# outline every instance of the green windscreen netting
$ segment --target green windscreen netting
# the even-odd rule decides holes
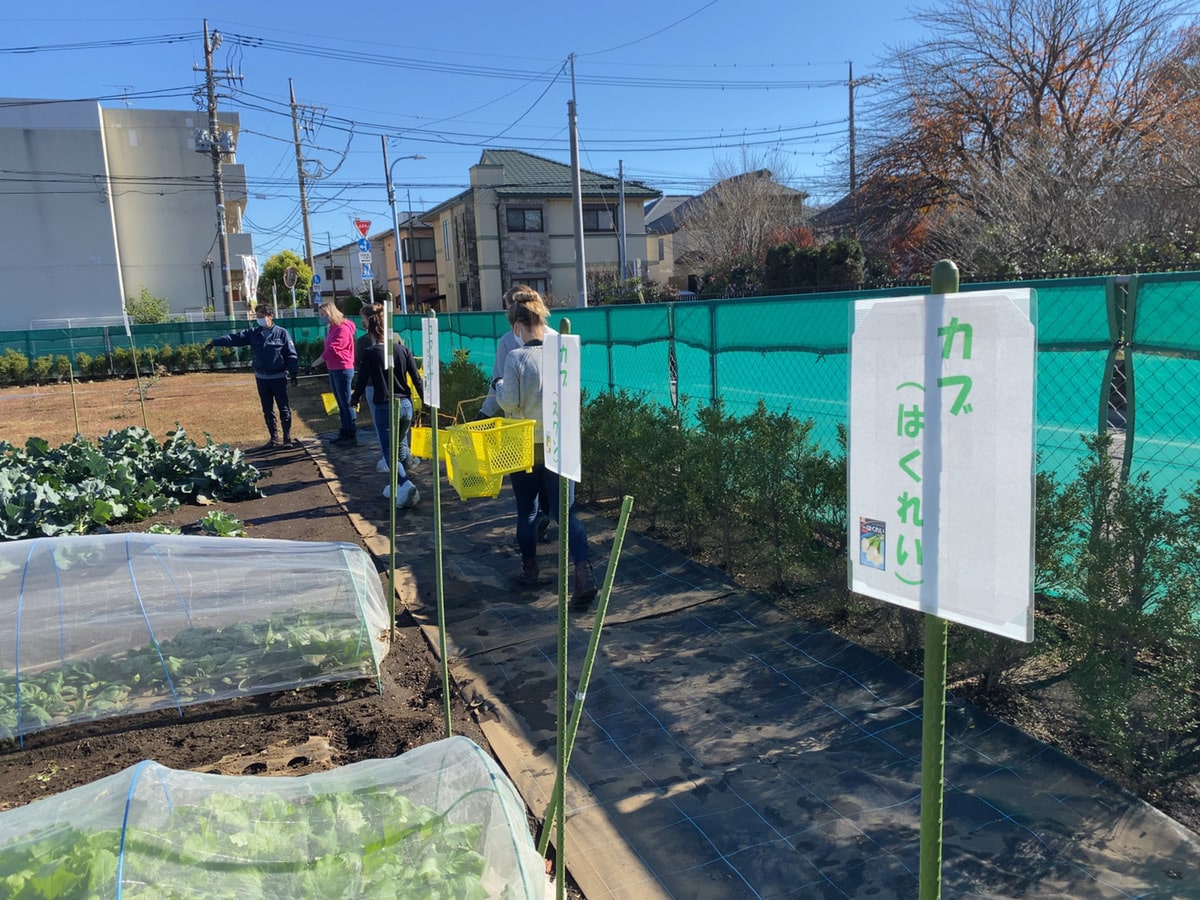
[[[370,760],[300,777],[227,776],[172,770],[149,760],[91,784],[0,814],[0,895],[7,897],[152,898],[310,898],[355,897],[459,900],[548,897],[544,865],[529,833],[523,801],[497,764],[467,737],[452,737],[384,760]]]
[[[372,558],[358,546],[344,544],[129,533],[0,542],[0,739],[76,722],[194,704],[327,682],[377,677],[389,627],[386,598]]]
[[[1146,476],[1151,486],[1177,498],[1184,492],[1195,490],[1200,476],[1200,409],[1195,400],[1195,386],[1200,383],[1200,282],[1193,275],[1164,274],[1132,276],[1130,286],[1130,331],[1126,369],[1130,399],[1131,477]]]

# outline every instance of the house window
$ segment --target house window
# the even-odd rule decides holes
[[[544,297],[547,290],[547,279],[543,277],[517,275],[512,277],[512,286],[525,285],[532,288]]]
[[[442,221],[443,239],[443,260],[450,260],[450,244],[449,221],[448,219]]]
[[[665,239],[658,239],[657,244],[657,257],[660,262],[665,260]]]
[[[542,218],[542,210],[538,208],[506,208],[506,227],[509,232],[539,232],[543,231]]]
[[[436,259],[436,251],[433,237],[419,237],[411,240],[406,238],[402,241],[404,258],[405,261],[432,261]]]
[[[614,215],[612,210],[603,206],[584,206],[583,211],[583,226],[585,232],[611,232],[615,231],[614,222]]]
[[[327,265],[324,269],[324,277],[326,281],[332,282],[340,280],[344,280],[343,271],[342,267],[338,266],[331,267]]]

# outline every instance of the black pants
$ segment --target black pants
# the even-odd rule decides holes
[[[292,417],[287,390],[287,377],[276,378],[256,378],[258,392],[266,426],[271,439],[277,437],[275,406],[279,408],[279,415],[285,439],[291,436]]]

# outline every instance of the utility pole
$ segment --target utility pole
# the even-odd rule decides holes
[[[330,263],[330,275],[331,289],[334,303],[337,308],[337,302],[338,296],[337,291],[336,266],[334,260],[330,233],[327,229],[327,245]]]
[[[853,73],[853,64],[850,60],[848,74],[849,107],[848,112],[849,148],[849,197],[851,209],[851,235],[857,236],[858,215],[857,196],[856,160],[855,97],[855,91],[858,86],[868,85],[878,80],[877,76],[868,76],[855,80]]]
[[[628,276],[626,237],[625,200],[625,184],[623,168],[623,160],[618,161],[618,219],[617,223],[618,229],[618,259],[620,274],[617,289],[619,293],[622,289],[624,283]]]
[[[415,235],[411,199],[411,191],[406,188],[406,193],[408,217],[408,224],[410,267],[412,271],[413,284],[412,295],[414,302],[418,302],[417,268],[416,265],[417,259],[415,245]]]
[[[305,260],[311,268],[314,264],[313,249],[309,218],[303,155],[301,147],[298,111],[292,79],[289,78],[290,105],[293,128],[299,191],[300,208],[301,212],[305,245]]]
[[[225,216],[225,205],[222,172],[222,154],[234,152],[233,132],[220,130],[217,111],[216,75],[213,65],[213,55],[223,38],[216,30],[210,33],[206,18],[203,23],[203,39],[205,62],[203,69],[193,65],[193,70],[205,72],[207,97],[208,130],[196,135],[196,148],[198,152],[211,154],[217,218],[216,224],[224,308],[227,318],[232,319],[234,315],[228,243]],[[228,68],[220,77],[230,80],[241,79],[240,75],[234,75]]]
[[[569,57],[570,63],[572,99],[568,101],[569,136],[571,164],[576,262],[577,306],[587,308],[586,260],[585,262],[581,178],[577,130],[577,117],[575,91],[574,52]]]

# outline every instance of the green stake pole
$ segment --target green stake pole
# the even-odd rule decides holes
[[[566,771],[583,711],[583,705],[592,672],[617,565],[634,499],[627,494],[624,498],[609,560],[609,564],[600,593],[592,631],[567,729],[564,759],[562,770]],[[551,798],[542,819],[543,823],[557,817],[558,812],[563,806],[564,782],[556,778]],[[543,828],[538,850],[545,857],[549,839],[549,828]]]
[[[439,627],[439,654],[441,658],[441,674],[444,703],[444,720],[446,737],[453,735],[449,673],[443,568],[443,549],[441,519],[441,457],[439,448],[438,407],[426,402],[431,422],[431,468],[434,493],[433,498],[433,518],[435,561],[435,581],[438,623]],[[440,366],[440,360],[426,358],[424,362],[427,372],[430,366]],[[436,311],[430,310],[427,318],[436,318]]]
[[[569,479],[560,475],[558,506],[559,539],[558,556],[558,615],[556,749],[556,784],[565,784],[567,759],[566,730],[568,711],[566,696],[568,653],[568,609],[567,605],[569,546],[569,518],[570,496]],[[556,845],[556,900],[565,898],[566,857],[565,852],[565,804],[559,802],[555,817]],[[569,319],[562,319],[559,328],[560,333],[569,335],[571,325]]]
[[[81,434],[76,389],[76,383],[73,370],[74,366],[74,360],[69,360],[68,369],[75,428],[75,433],[77,437]]]
[[[389,617],[391,625],[391,640],[394,645],[396,634],[396,496],[398,486],[397,454],[398,450],[398,404],[394,388],[395,377],[392,368],[391,344],[392,340],[392,312],[389,304],[384,303],[384,333],[385,379],[389,379],[387,385],[389,393],[388,411],[390,427],[389,432],[389,479],[390,487],[389,500]],[[376,414],[375,408],[371,410],[372,416]]]
[[[138,394],[139,396],[144,428],[149,431],[145,400],[145,391],[142,386],[142,383],[134,339],[128,325],[128,321],[126,318],[126,332],[128,337]]]
[[[919,871],[919,900],[940,900],[943,838],[944,798],[944,767],[948,622],[938,617],[926,614],[925,625],[922,751],[922,774]],[[941,260],[932,269],[931,294],[957,293],[959,286],[958,269],[951,260]]]

